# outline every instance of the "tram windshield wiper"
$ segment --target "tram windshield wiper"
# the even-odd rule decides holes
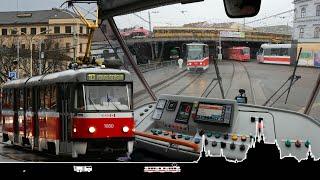
[[[97,110],[99,109],[97,108],[95,103],[94,102],[91,98],[90,96],[89,99],[89,100],[92,104],[96,111]]]
[[[107,97],[108,107],[110,102],[111,102],[114,107],[119,111],[121,111],[121,110],[115,103],[111,101],[111,97],[110,99],[108,94],[107,92]]]

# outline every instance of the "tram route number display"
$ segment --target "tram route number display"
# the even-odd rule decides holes
[[[124,81],[125,79],[125,74],[115,73],[89,73],[91,74],[87,74],[87,81]]]

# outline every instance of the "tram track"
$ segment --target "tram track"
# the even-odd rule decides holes
[[[253,88],[251,76],[247,68],[242,62],[238,62],[244,69],[246,73],[248,81],[249,81],[250,91],[251,91],[252,103],[255,104],[256,104],[256,102],[255,93]]]
[[[187,74],[189,73],[186,71],[173,78],[163,82],[163,83],[160,84],[162,85],[152,88],[152,91],[153,89],[155,93],[156,93],[164,89],[177,82],[177,80],[181,80],[181,77],[185,77],[186,73]],[[134,103],[135,105],[141,102],[150,96],[148,95],[142,95],[143,96],[142,97],[136,100],[134,100]],[[141,95],[139,96],[136,97],[140,97]]]

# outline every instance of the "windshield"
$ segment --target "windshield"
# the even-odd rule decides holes
[[[301,19],[301,3],[290,0],[277,1],[273,0],[262,1],[260,12],[257,16],[248,18],[228,18],[224,12],[223,1],[204,0],[196,3],[170,5],[114,17],[120,31],[137,27],[150,32],[150,35],[140,39],[124,38],[137,64],[148,64],[140,67],[147,81],[156,95],[165,94],[174,94],[190,96],[204,96],[208,98],[222,98],[219,85],[212,87],[210,82],[217,77],[213,60],[217,60],[223,88],[226,99],[235,99],[239,94],[239,89],[245,89],[248,100],[248,104],[252,104],[284,109],[303,113],[319,74],[320,60],[319,56],[320,43],[319,38],[315,38],[314,33],[320,23],[300,24],[308,22]],[[147,91],[133,97],[135,107],[153,101],[148,95]],[[310,114],[313,118],[320,119],[320,98],[318,94]],[[189,68],[190,64],[185,60],[199,60],[208,55],[213,58],[209,62],[199,63],[196,68]],[[291,88],[288,79],[293,76],[295,62],[301,46],[302,51],[295,77],[302,77],[299,79],[294,79]],[[171,62],[175,47],[180,47],[179,56],[185,57],[184,61],[177,62]],[[134,92],[142,92],[143,88],[142,84],[137,77],[134,81]],[[314,5],[309,5],[306,11],[311,13],[309,17],[316,17]],[[256,54],[261,54],[265,45],[279,48],[271,49],[264,49],[264,57],[258,60]],[[241,52],[227,51],[233,47],[248,47]],[[291,49],[281,48],[282,44],[291,44]],[[204,44],[208,45],[208,51],[203,47],[196,44]],[[250,55],[245,57],[237,55],[244,53]]]
[[[242,50],[243,54],[250,54],[250,52],[249,48],[245,48]]]
[[[203,58],[203,46],[192,45],[188,45],[190,46],[187,46],[187,60],[199,60]]]
[[[78,87],[75,94],[75,103],[76,109],[88,111],[101,111],[99,110],[108,111],[124,111],[132,109],[131,103],[131,93],[132,89],[130,84],[117,85],[113,85],[107,84],[109,85],[83,85]]]

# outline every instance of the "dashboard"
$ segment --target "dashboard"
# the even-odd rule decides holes
[[[134,114],[136,123],[136,148],[141,148],[166,156],[186,161],[193,161],[199,158],[201,150],[204,150],[207,156],[223,156],[232,161],[239,162],[246,158],[247,152],[250,148],[254,148],[257,141],[264,141],[265,143],[278,145],[281,157],[293,156],[299,160],[305,159],[312,146],[313,155],[318,159],[320,155],[320,144],[317,139],[320,133],[320,124],[312,118],[299,113],[280,109],[238,103],[234,100],[218,99],[186,96],[166,95],[159,95],[158,102],[147,104],[136,109]]]

